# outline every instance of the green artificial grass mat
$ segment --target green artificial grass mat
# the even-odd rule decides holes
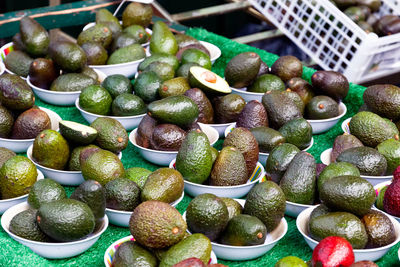
[[[26,247],[13,240],[2,229],[0,233],[0,242],[1,246],[0,259],[0,266],[103,266],[103,259],[106,249],[115,241],[130,234],[129,229],[109,225],[109,227],[95,244],[83,254],[72,258],[57,260],[48,260],[39,256]],[[297,256],[306,261],[311,259],[312,252],[297,229],[295,219],[285,216],[288,223],[288,232],[278,243],[275,247],[264,255],[256,259],[247,261],[232,261],[218,260],[218,262],[230,266],[250,267],[257,266],[273,266],[280,258],[291,255]],[[213,66],[213,71],[223,76],[225,66],[230,59],[241,52],[252,51],[257,52],[269,66],[279,57],[264,51],[247,45],[241,44],[199,28],[192,28],[187,30],[187,34],[201,40],[213,43],[221,49],[222,55]],[[347,113],[337,125],[327,133],[314,136],[314,145],[309,151],[319,163],[321,152],[331,147],[336,136],[343,134],[340,126],[343,120],[353,115],[362,104],[362,95],[365,89],[364,87],[352,84],[348,95],[344,101],[348,109]],[[122,162],[126,168],[137,166],[153,170],[160,168],[144,160],[133,145],[129,145],[123,152]],[[37,99],[37,105],[54,110],[65,120],[70,120],[87,124],[75,107],[58,107],[47,104]],[[384,257],[376,263],[380,266],[399,266],[399,260],[397,254],[400,245],[398,244],[391,249]],[[181,203],[176,207],[182,214],[190,201],[191,197],[185,196]],[[310,80],[311,76],[315,70],[308,68],[304,68],[303,78]],[[73,191],[74,187],[65,187],[69,195]],[[223,140],[218,140],[216,147],[220,148]]]

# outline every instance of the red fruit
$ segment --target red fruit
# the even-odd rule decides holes
[[[351,244],[345,239],[341,237],[333,236],[329,236],[320,241],[318,245],[315,248],[312,255],[312,261],[311,259],[312,266],[333,267],[348,267],[353,264],[355,259],[353,250]]]
[[[395,180],[395,178],[390,185],[387,188],[384,195],[383,204],[384,210],[391,215],[399,217],[400,215],[400,179]],[[396,169],[395,173],[398,170]]]
[[[393,173],[393,178],[392,180],[394,181],[399,179],[400,177],[400,166],[398,166]]]

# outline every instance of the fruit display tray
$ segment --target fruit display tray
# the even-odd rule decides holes
[[[13,240],[1,229],[0,233],[0,242],[2,246],[0,253],[0,266],[103,266],[103,259],[106,249],[114,242],[130,234],[129,229],[110,225],[109,227],[95,244],[83,254],[72,258],[59,260],[50,260],[42,258],[26,247]],[[312,251],[307,245],[301,235],[296,228],[296,222],[294,218],[285,216],[288,223],[288,232],[278,243],[275,247],[266,254],[254,260],[241,262],[218,260],[218,262],[233,267],[273,266],[281,258],[290,255],[297,256],[307,261],[311,259]],[[225,67],[228,61],[237,54],[248,51],[257,52],[270,67],[278,56],[256,48],[241,44],[199,28],[190,28],[186,33],[198,39],[215,44],[221,49],[222,55],[213,66],[213,71],[223,76]],[[344,102],[348,108],[347,114],[340,120],[338,124],[326,133],[314,136],[314,145],[308,152],[312,154],[319,163],[320,153],[331,147],[336,136],[343,133],[340,126],[345,119],[354,115],[362,104],[362,95],[365,88],[351,83],[350,91]],[[140,155],[138,150],[131,143],[123,152],[122,162],[125,168],[135,167],[142,167],[151,170],[160,168],[144,160]],[[37,99],[35,104],[55,111],[65,120],[72,120],[81,123],[88,124],[75,107],[58,107],[47,104]],[[391,249],[388,254],[377,262],[379,266],[394,266],[398,265],[397,251],[400,243]],[[186,194],[184,198],[177,207],[180,212],[184,212],[191,199]],[[309,81],[315,70],[304,67],[303,78]],[[219,140],[215,145],[216,149],[221,149],[223,140]],[[65,187],[68,194],[72,193],[74,187]]]

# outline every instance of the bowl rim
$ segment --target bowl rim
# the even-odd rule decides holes
[[[0,204],[4,204],[8,202],[16,201],[21,199],[26,198],[28,197],[29,193],[25,194],[21,196],[13,198],[5,199],[0,199]],[[38,169],[37,170],[37,180],[35,181],[43,180],[41,179],[45,179],[45,178],[42,172]]]
[[[303,237],[312,242],[317,244],[320,242],[315,240],[302,231],[299,226],[300,224],[300,218],[304,216],[305,213],[311,213],[312,210],[319,206],[320,205],[315,205],[317,206],[310,207],[302,211],[299,215],[296,220],[296,226],[298,231]],[[355,254],[356,253],[369,253],[378,251],[388,249],[400,242],[400,232],[399,232],[395,240],[391,243],[387,245],[380,247],[376,248],[364,249],[353,249]],[[383,211],[380,212],[382,212],[390,219],[392,223],[397,224],[397,228],[400,230],[400,223],[391,215]],[[396,227],[395,225],[394,225],[395,229]]]
[[[27,139],[18,139],[4,138],[0,138],[0,142],[13,142],[17,143],[32,142],[36,139],[35,138]],[[53,115],[59,118],[56,119],[62,120],[61,116],[60,116],[54,111],[50,109],[39,106],[38,106],[39,108],[47,113],[50,111],[50,112],[54,113]],[[55,130],[58,131],[58,130],[59,129]]]
[[[319,119],[315,120],[309,119],[305,119],[310,123],[317,123],[328,122],[341,119],[341,118],[347,114],[347,107],[344,103],[340,101],[338,107],[339,105],[339,110],[341,109],[343,110],[342,113],[337,116],[331,118],[325,119]]]
[[[224,123],[219,123],[221,124],[216,123],[212,124],[209,124],[198,122],[198,124],[205,125],[212,127],[229,127],[231,125],[236,124],[236,122]]]
[[[106,213],[102,219],[103,223],[104,221],[102,228],[98,230],[96,234],[91,234],[85,238],[74,241],[66,242],[45,242],[35,241],[23,238],[18,236],[14,234],[4,225],[4,221],[7,216],[7,212],[8,212],[20,206],[24,205],[28,205],[28,209],[29,208],[29,204],[25,201],[9,208],[2,216],[1,219],[1,225],[3,229],[8,235],[17,240],[20,240],[27,243],[45,246],[51,246],[51,247],[76,245],[77,244],[85,243],[94,239],[99,238],[101,234],[102,234],[107,230],[109,223],[109,221],[107,216]],[[11,221],[12,217],[10,220]]]
[[[251,92],[247,91],[247,87],[241,88],[242,89],[238,88],[235,88],[231,86],[230,85],[231,90],[237,92],[237,93],[239,92],[243,94],[258,96],[262,96],[266,93]],[[246,88],[246,90],[242,90],[245,88]]]
[[[142,117],[143,117],[148,113],[138,114],[140,115],[124,116],[117,116],[105,115],[101,115],[93,113],[86,111],[82,108],[80,107],[79,103],[79,99],[78,97],[75,101],[75,105],[78,110],[82,113],[93,116],[98,118],[101,117],[107,117],[112,118],[117,120],[121,119],[134,119]]]
[[[6,68],[5,67],[5,66],[2,60],[0,60],[0,75],[4,73]]]
[[[308,204],[302,204],[293,202],[286,200],[286,203],[291,205],[293,206],[304,207],[308,208],[311,207],[319,205],[317,204],[312,205]]]
[[[28,75],[26,79],[27,83],[32,89],[32,90],[36,90],[45,93],[55,95],[78,95],[82,92],[80,91],[70,91],[66,92],[62,91],[53,91],[41,88],[34,85],[30,82],[30,76]]]
[[[212,51],[206,47],[206,48],[210,53],[210,61],[214,61],[218,59],[222,54],[222,53],[219,47],[212,43],[206,41],[198,40],[203,46],[209,45],[208,46],[211,48],[216,51],[216,55],[212,58],[211,57],[211,53]],[[205,44],[207,45],[204,45]]]
[[[346,128],[346,124],[349,125],[347,124],[351,121],[352,117],[350,117],[346,119],[342,122],[341,127],[342,131],[345,133],[351,134],[350,131],[351,130],[347,131]]]

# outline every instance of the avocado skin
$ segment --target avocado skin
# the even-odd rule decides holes
[[[235,56],[235,57],[230,60],[226,66],[225,71],[225,78],[229,85],[235,88],[241,88],[249,86],[254,80],[257,76],[261,64],[261,60],[259,55],[253,52],[245,52]]]
[[[0,76],[0,101],[2,105],[11,110],[22,111],[26,110],[34,106],[35,99],[34,95],[31,89],[28,85],[23,79],[16,75],[5,73]]]
[[[158,93],[160,88],[162,84],[162,79],[158,77],[156,73],[152,71],[147,71],[149,72],[144,72],[140,73],[135,82],[133,86],[135,94],[143,99],[145,103],[150,103],[160,98]]]
[[[259,151],[265,153],[270,153],[275,147],[286,142],[285,138],[280,132],[268,127],[260,126],[262,127],[257,127],[250,129],[251,133],[253,134],[256,139],[259,146]]]
[[[318,190],[321,190],[322,184],[326,181],[338,176],[343,176],[347,175],[356,176],[360,176],[360,173],[358,169],[353,164],[345,162],[339,162],[335,163],[332,163],[325,167],[324,169],[320,174],[318,178],[317,183]]]
[[[150,148],[151,146],[151,142],[154,129],[158,123],[157,122],[157,121],[150,116],[146,114],[140,122],[139,125],[137,129],[137,133],[136,140],[137,144],[145,148]]]
[[[400,143],[398,140],[392,139],[388,139],[378,145],[376,149],[386,158],[387,164],[387,169],[386,173],[390,175],[393,173],[400,164]]]
[[[264,107],[260,102],[256,100],[253,100],[248,102],[242,110],[237,119],[236,127],[242,127],[250,129],[252,128],[264,126],[264,127],[268,127],[268,117],[266,111]]]
[[[25,46],[26,51],[33,57],[37,57],[44,56],[47,52],[50,41],[49,35],[47,31],[36,21],[30,17],[24,16],[20,21],[20,25],[19,30],[20,28],[21,39]]]
[[[178,151],[180,148],[186,136],[186,132],[179,127],[173,124],[160,124],[155,126],[153,132],[151,140],[151,145],[153,149],[164,151]]]
[[[52,42],[49,47],[49,54],[55,64],[59,66],[63,70],[69,72],[77,72],[83,68],[86,65],[87,59],[86,55],[83,49],[78,45],[71,42],[62,41],[58,42]]]
[[[54,80],[50,87],[51,92],[52,91],[60,91],[64,92],[81,91],[87,87],[91,85],[94,85],[98,83],[90,77],[86,75],[79,73],[68,73],[66,74],[61,75],[56,79]]]
[[[10,52],[4,60],[4,64],[8,70],[12,72],[17,75],[24,77],[27,77],[29,73],[29,69],[31,64],[33,60],[30,56],[23,52],[21,51],[15,50]]]
[[[29,209],[23,211],[19,213],[12,218],[10,222],[9,228],[10,232],[18,236],[29,240],[41,242],[49,242],[50,238],[43,233],[40,229],[37,223],[36,218],[37,210],[29,208]]]
[[[21,113],[15,121],[11,135],[11,139],[32,139],[36,137],[40,132],[46,129],[51,129],[51,122],[49,117],[46,112],[40,109],[32,108]]]
[[[29,78],[31,83],[36,86],[40,88],[47,89],[49,89],[52,83],[59,75],[59,71],[55,66],[52,60],[50,59],[42,58],[38,58],[34,60],[30,66],[29,71]]]
[[[325,95],[329,96],[335,100],[339,102],[347,96],[349,89],[349,83],[346,77],[342,74],[338,72],[332,71],[317,71],[312,75],[311,79],[312,85],[317,95]]]
[[[176,72],[177,70],[178,69],[180,64],[177,58],[173,55],[166,53],[160,52],[162,53],[152,53],[152,55],[151,56],[146,58],[140,63],[138,67],[138,71],[144,71],[151,63],[159,61],[162,62],[166,63],[172,66]]]
[[[400,117],[400,88],[394,85],[386,84],[381,85],[374,85],[370,86],[365,90],[363,95],[363,99],[369,110],[383,117],[393,120],[398,120]]]
[[[129,141],[127,132],[120,122],[112,118],[100,117],[92,122],[90,126],[97,130],[98,134],[96,138],[96,143],[102,148],[110,151],[115,153],[119,153],[119,152],[127,147]]]
[[[370,211],[361,218],[361,220],[365,227],[368,235],[368,242],[365,248],[375,248],[385,246],[390,244],[395,241],[396,237],[394,228],[393,224],[389,218],[383,213],[379,211],[370,209]]]
[[[111,209],[125,211],[133,211],[140,203],[140,191],[141,191],[139,187],[136,183],[129,179],[125,178],[117,178],[106,183],[105,188],[105,194],[106,206]]]
[[[327,96],[316,96],[311,99],[311,101],[307,104],[306,108],[306,112],[307,118],[314,120],[328,119],[331,118],[335,117],[339,115],[339,108],[337,102],[331,98]]]
[[[288,56],[283,56],[277,59],[271,67],[271,73],[272,73],[278,76],[285,82],[286,82],[295,77],[301,77],[303,72],[303,67],[301,61],[295,57],[290,55]]]
[[[275,183],[279,183],[289,165],[295,156],[300,150],[294,145],[288,143],[284,143],[279,145],[273,149],[270,153],[266,163],[266,171],[267,173]]]
[[[191,88],[184,93],[184,95],[190,98],[197,104],[199,111],[199,115],[197,119],[197,122],[203,123],[210,124],[214,123],[214,110],[210,101],[204,93],[204,92],[197,88]]]
[[[12,114],[8,109],[3,106],[0,106],[0,137],[3,138],[8,138],[12,130],[14,122],[14,118]]]
[[[360,147],[364,146],[360,140],[356,137],[354,135],[348,134],[344,134],[336,137],[333,144],[332,148],[331,157],[331,162],[335,162],[337,157],[344,151],[347,149],[355,147]]]
[[[146,57],[145,51],[143,47],[139,44],[131,44],[127,46],[125,46],[116,50],[111,54],[107,60],[107,65],[117,64],[124,63],[141,60],[142,59]]]
[[[287,142],[297,146],[299,149],[303,149],[307,148],[310,144],[312,139],[312,128],[310,124],[306,119],[302,118],[296,118],[292,120],[291,120],[283,125],[279,130],[280,133],[285,137],[286,141]]]
[[[121,244],[117,249],[113,257],[112,264],[113,267],[135,266],[146,267],[157,267],[157,258],[149,251],[141,246],[136,242],[130,240]]]
[[[151,5],[134,2],[128,5],[125,9],[122,15],[123,27],[125,28],[131,25],[133,25],[137,24],[146,27],[151,23],[153,12]]]
[[[369,147],[357,147],[351,148],[346,150],[340,154],[337,158],[337,162],[348,162],[356,166],[360,170],[360,174],[365,175],[376,176],[380,176],[385,174],[387,167],[387,162],[384,156],[374,149]]]
[[[174,55],[176,54],[178,50],[178,46],[176,40],[174,36],[168,27],[165,23],[161,21],[158,21],[154,23],[152,30],[153,30],[152,37],[150,41],[150,51],[153,53],[160,53],[160,52],[169,54]]]
[[[100,43],[105,49],[109,48],[110,45],[112,41],[112,32],[108,28],[103,25],[99,24],[95,24],[95,25],[85,30],[80,33],[77,39],[77,44],[81,46],[85,43],[87,42],[91,42]]]
[[[245,100],[239,95],[235,94],[229,94],[222,97],[218,97],[214,102],[215,114],[215,118],[217,123],[226,123],[233,122],[237,121],[238,117],[245,106],[246,104]]]
[[[289,89],[297,93],[300,97],[305,105],[307,105],[314,96],[314,94],[312,86],[306,81],[298,77],[297,77],[290,79],[286,84]]]
[[[360,177],[347,175],[348,176],[342,176],[334,177],[322,183],[319,193],[321,201],[330,208],[334,210],[346,211],[362,217],[368,212],[375,201],[376,195],[373,186],[366,180]]]

